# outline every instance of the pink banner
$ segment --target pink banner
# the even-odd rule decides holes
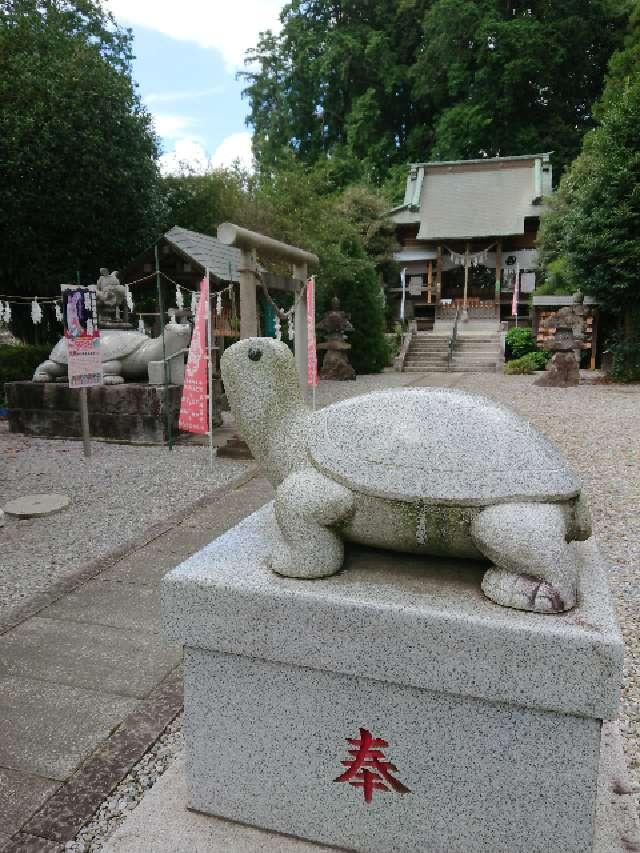
[[[314,278],[310,278],[307,282],[306,288],[307,314],[307,345],[308,367],[308,386],[318,386],[318,380],[315,327],[315,282]]]
[[[183,431],[200,434],[208,434],[209,430],[208,417],[208,391],[207,346],[206,326],[209,297],[209,288],[207,276],[201,281],[200,292],[193,333],[188,356],[181,402],[179,421],[179,428]]]
[[[520,271],[519,264],[516,265],[515,280],[513,289],[512,306],[512,316],[517,316],[518,312],[518,305],[520,293]]]

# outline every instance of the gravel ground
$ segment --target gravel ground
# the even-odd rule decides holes
[[[605,555],[611,563],[610,581],[626,646],[625,676],[621,712],[621,724],[627,758],[637,801],[640,790],[640,600],[640,536],[637,523],[640,506],[640,386],[584,384],[577,388],[565,389],[539,388],[533,385],[533,377],[507,376],[492,374],[432,374],[424,377],[388,373],[375,377],[361,377],[354,383],[321,383],[316,396],[319,405],[380,388],[407,384],[444,385],[486,395],[506,404],[528,418],[563,450],[573,468],[582,478],[592,511],[595,534]],[[94,820],[67,849],[78,853],[97,850],[181,748],[180,723],[178,719],[158,743],[163,757],[160,762],[146,756],[134,771],[107,800]],[[140,774],[145,778],[144,784],[139,783]]]
[[[54,515],[38,519],[18,520],[5,516],[5,525],[0,528],[0,615],[19,605],[82,565],[141,533],[145,529],[193,502],[208,492],[241,475],[247,468],[246,464],[225,460],[214,460],[214,470],[210,471],[207,447],[177,447],[170,453],[166,447],[148,447],[92,442],[92,458],[84,461],[81,442],[37,439],[9,433],[6,423],[0,423],[0,507],[11,499],[32,494],[54,492],[68,495],[72,500],[70,508]]]

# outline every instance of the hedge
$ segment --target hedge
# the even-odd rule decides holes
[[[4,383],[9,381],[30,380],[37,366],[49,357],[51,350],[51,344],[43,345],[0,345],[0,400],[4,400]]]
[[[508,375],[521,374],[532,374],[537,371],[544,370],[548,361],[551,356],[551,352],[547,350],[538,350],[540,351],[531,352],[517,359],[513,359],[505,364],[504,371]]]

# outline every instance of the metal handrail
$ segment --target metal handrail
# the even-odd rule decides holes
[[[457,338],[457,330],[459,314],[459,308],[456,308],[454,319],[454,323],[452,333],[448,340],[448,371],[451,372],[452,366],[453,353],[455,346]]]
[[[407,327],[407,331],[403,334],[400,351],[394,360],[394,370],[401,372],[404,370],[404,363],[414,335],[416,332],[415,321],[410,321]]]

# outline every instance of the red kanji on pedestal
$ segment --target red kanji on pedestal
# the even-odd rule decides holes
[[[383,749],[388,748],[389,744],[384,740],[375,737],[366,729],[360,728],[360,735],[358,739],[346,738],[347,742],[352,746],[348,751],[352,758],[341,762],[348,769],[335,779],[336,782],[347,782],[353,786],[362,788],[365,802],[369,804],[372,800],[374,790],[387,791],[391,789],[403,795],[411,791],[390,773],[398,772],[398,768],[385,759]]]

